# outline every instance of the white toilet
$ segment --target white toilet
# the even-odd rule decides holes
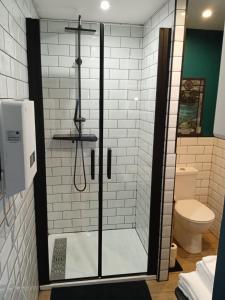
[[[195,186],[198,170],[192,167],[181,167],[176,169],[175,196],[174,222],[174,226],[173,231],[174,237],[180,246],[188,252],[194,254],[202,252],[202,233],[206,232],[216,217],[213,211],[199,201],[194,199],[195,193]]]

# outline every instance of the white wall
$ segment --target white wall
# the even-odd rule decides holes
[[[209,188],[208,201],[208,206],[214,211],[216,218],[210,230],[219,238],[220,233],[220,229],[223,211],[225,195],[225,140],[216,138],[214,138],[214,144],[212,158],[212,166],[210,176]]]
[[[113,161],[113,175],[110,183],[104,175],[104,229],[137,227],[142,241],[147,249],[148,237],[149,207],[151,175],[151,158],[153,139],[153,130],[155,106],[156,73],[157,69],[159,27],[172,27],[175,38],[171,53],[170,88],[171,97],[169,111],[168,136],[168,146],[166,156],[165,204],[162,208],[162,244],[160,274],[162,280],[167,279],[169,257],[175,166],[176,156],[175,152],[176,126],[183,47],[184,21],[183,13],[186,8],[186,0],[178,0],[176,19],[174,24],[175,0],[170,0],[158,11],[154,15],[145,26],[145,34],[143,39],[143,34],[139,27],[131,26],[106,26],[105,49],[105,132],[104,147],[112,147],[114,156]],[[74,149],[70,142],[52,142],[52,136],[56,133],[68,133],[73,126],[71,120],[73,115],[75,94],[74,85],[74,71],[71,67],[74,61],[74,50],[75,40],[69,35],[64,33],[64,28],[68,23],[42,21],[42,68],[44,92],[45,126],[47,169],[49,229],[49,233],[68,232],[97,229],[98,187],[97,181],[90,182],[90,148],[94,147],[98,152],[97,145],[85,143],[85,150],[88,179],[88,190],[81,194],[75,192],[72,183],[72,178],[74,155]],[[84,42],[82,51],[83,59],[83,112],[88,121],[85,125],[84,131],[98,135],[98,63],[98,36],[82,38]],[[148,163],[143,159],[148,151]],[[106,157],[106,148],[103,155]],[[104,157],[104,170],[106,170]],[[137,201],[137,214],[135,211]],[[141,99],[135,102],[135,98]]]
[[[147,252],[148,250],[149,231],[150,213],[151,183],[152,177],[152,160],[154,136],[154,128],[155,110],[156,98],[157,76],[158,63],[159,41],[159,31],[161,27],[173,28],[174,24],[174,16],[175,6],[173,2],[169,1],[146,22],[144,27],[143,48],[142,73],[141,96],[139,103],[140,122],[138,152],[138,165],[137,188],[137,212],[136,214],[137,218],[136,225],[137,231]]]
[[[10,198],[7,202],[7,214],[10,224],[9,229],[6,225],[6,221],[3,213],[2,200],[0,203],[0,299],[8,300],[10,299],[37,300],[38,292],[37,265],[35,224],[33,186],[29,190]],[[0,99],[28,99],[28,81],[26,43],[26,38],[25,17],[37,17],[36,13],[33,7],[32,1],[24,0],[19,1],[15,0],[10,1],[6,0],[0,0]],[[15,204],[15,210],[14,212],[13,203]]]
[[[177,138],[177,167],[183,167],[193,166],[199,171],[196,182],[196,198],[203,203],[208,204],[209,186],[210,177],[212,166],[212,159],[214,144],[214,137],[205,137],[191,138],[185,137],[183,138]]]
[[[196,182],[196,199],[197,199],[211,208],[215,214],[215,220],[209,230],[219,239],[221,221],[223,210],[225,194],[225,140],[213,137],[206,137],[190,138],[184,137],[186,138],[178,138],[177,143],[177,167],[188,166],[193,166],[198,169],[199,173]]]
[[[174,187],[176,156],[175,148],[176,140],[176,131],[178,108],[180,85],[181,69],[182,65],[183,49],[184,31],[186,4],[186,0],[176,0],[175,23],[173,27],[172,26],[173,32],[171,62],[171,68],[170,99],[168,125],[168,131],[166,155],[165,168],[166,166],[164,193],[164,201],[162,209],[162,239],[161,243],[162,249],[160,255],[161,260],[160,263],[160,279],[165,281],[168,277],[168,271],[169,257],[171,238],[172,208],[173,210],[173,197]],[[175,1],[171,0],[169,3],[169,7],[174,7]]]
[[[64,32],[64,27],[73,24],[65,22],[54,22],[50,21],[41,21],[42,69],[44,93],[44,102],[46,149],[47,184],[48,188],[48,209],[49,233],[73,232],[91,230],[97,230],[98,214],[98,142],[92,143],[84,142],[85,161],[87,177],[87,188],[85,192],[79,193],[74,189],[72,179],[74,164],[75,146],[70,142],[60,142],[51,140],[55,133],[69,133],[74,126],[72,121],[77,91],[74,87],[77,81],[77,73],[75,77],[73,66],[77,52],[75,35]],[[140,99],[140,89],[142,50],[142,41],[143,27],[126,25],[105,25],[105,90],[104,113],[104,192],[103,229],[131,228],[135,226],[136,181],[137,167],[139,112],[137,108],[138,104],[135,98]],[[82,67],[82,113],[86,120],[83,129],[83,133],[94,133],[98,137],[99,129],[99,31],[96,35],[83,35],[81,39],[82,43],[81,53],[83,62]],[[90,153],[92,147],[96,149],[96,178],[93,182],[90,177]],[[112,179],[108,180],[106,176],[106,155],[107,147],[112,148]],[[77,180],[83,182],[80,158]],[[99,30],[98,26],[91,26]]]

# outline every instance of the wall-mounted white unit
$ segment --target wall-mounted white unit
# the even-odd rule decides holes
[[[223,41],[222,58],[221,56],[220,71],[219,84],[218,88],[217,101],[215,118],[214,127],[214,135],[219,138],[225,139],[225,35]]]
[[[11,196],[30,187],[37,170],[36,161],[36,145],[35,126],[34,107],[34,103],[31,101],[0,100],[0,139],[1,167],[3,171],[4,185],[4,192],[7,196]]]

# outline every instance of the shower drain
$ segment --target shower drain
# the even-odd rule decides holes
[[[54,246],[52,261],[51,274],[51,280],[58,280],[65,279],[66,258],[67,240],[66,238],[65,238],[61,238],[59,239],[55,239]]]

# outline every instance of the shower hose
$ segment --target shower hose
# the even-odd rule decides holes
[[[78,133],[79,133],[79,137],[76,141],[75,152],[74,171],[73,180],[74,186],[77,191],[82,192],[86,189],[87,184],[86,177],[85,165],[84,160],[84,153],[82,137],[82,133],[81,118],[77,121],[77,115],[79,103],[77,100],[76,105],[74,120],[74,123]],[[84,184],[83,188],[79,188],[76,181],[77,166],[77,162],[78,150],[79,143],[80,141],[81,154],[82,166],[83,172]],[[79,122],[79,127],[77,126],[77,122]]]

